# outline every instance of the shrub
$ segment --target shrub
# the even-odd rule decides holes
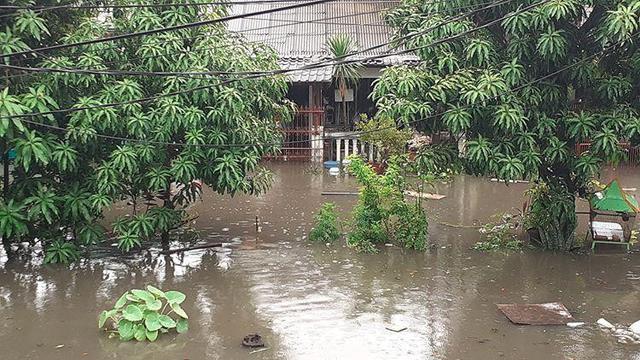
[[[413,201],[408,201],[405,197],[405,192],[408,188],[405,178],[401,173],[400,159],[396,157],[390,158],[387,169],[383,175],[377,175],[371,166],[367,164],[360,158],[353,157],[350,164],[350,170],[362,186],[357,204],[354,208],[353,215],[347,240],[348,245],[364,252],[377,252],[376,244],[390,242],[408,248],[419,250],[426,250],[428,223],[419,196]]]
[[[113,309],[104,311],[99,315],[98,327],[111,332],[113,337],[117,335],[123,341],[135,340],[140,341],[155,341],[160,333],[167,333],[174,328],[179,334],[188,331],[188,316],[180,306],[187,297],[182,293],[177,291],[163,291],[152,286],[147,286],[147,290],[136,289],[125,292],[116,302]],[[111,325],[112,330],[107,330],[107,325]]]
[[[521,223],[517,220],[522,216],[518,214],[514,215],[507,213],[499,214],[499,220],[496,222],[490,222],[481,227],[479,231],[483,235],[484,240],[478,242],[474,245],[474,249],[482,251],[507,250],[518,250],[522,248],[523,244],[518,238],[518,231],[521,227]]]
[[[338,224],[336,208],[335,204],[331,203],[324,203],[315,217],[314,226],[310,232],[309,236],[312,241],[327,242],[332,242],[340,238],[341,234],[338,228]]]

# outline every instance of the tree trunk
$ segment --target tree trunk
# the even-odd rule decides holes
[[[171,197],[171,184],[169,184],[166,189],[163,198],[163,207],[169,209],[174,209],[174,205],[172,200]],[[161,246],[163,251],[168,251],[169,249],[169,243],[170,239],[169,234],[169,230],[165,231],[161,234]]]
[[[7,199],[9,187],[9,151],[6,139],[3,139],[2,142],[3,169],[3,196],[5,200]]]

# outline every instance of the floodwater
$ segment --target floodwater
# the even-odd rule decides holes
[[[107,257],[85,260],[67,269],[60,266],[41,266],[36,262],[0,262],[0,359],[233,359],[640,359],[640,345],[623,345],[593,325],[599,317],[627,325],[640,318],[640,257],[637,253],[625,254],[616,250],[594,255],[565,255],[529,251],[522,253],[481,253],[469,249],[480,238],[474,225],[487,221],[492,214],[521,207],[524,184],[506,185],[462,175],[449,184],[437,186],[437,192],[448,196],[441,200],[427,201],[432,247],[425,254],[387,247],[378,255],[358,254],[338,243],[330,246],[310,243],[306,238],[314,213],[323,201],[335,201],[343,212],[354,204],[354,196],[321,196],[322,191],[354,191],[353,179],[306,172],[307,165],[272,163],[276,178],[272,191],[258,198],[220,196],[207,191],[191,211],[199,216],[194,225],[204,241],[231,241],[230,268],[225,271],[218,266],[218,258],[227,258],[213,249],[191,251],[182,255],[158,256],[156,251],[145,251],[123,258]],[[110,307],[123,291],[149,284],[182,291],[188,296],[184,306],[191,319],[189,333],[162,337],[155,343],[121,343],[98,331],[95,320],[100,310]],[[574,329],[563,326],[513,326],[495,307],[498,302],[563,302],[578,321],[586,321],[585,327]],[[640,187],[640,170],[626,169],[606,174],[605,179],[618,176],[626,187]],[[259,332],[267,344],[265,351],[254,352],[239,345],[245,334]],[[262,229],[258,235],[254,226],[257,215]],[[394,333],[385,327],[407,329]]]

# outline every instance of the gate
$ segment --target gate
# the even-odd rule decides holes
[[[312,140],[314,136],[319,137],[323,136],[322,125],[324,122],[325,109],[318,107],[300,107],[297,112],[292,122],[282,125],[283,137],[283,144],[280,154],[269,157],[274,159],[310,161],[312,157],[313,151]]]

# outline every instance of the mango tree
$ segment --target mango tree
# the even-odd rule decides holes
[[[184,209],[200,195],[200,184],[204,183],[220,193],[257,193],[268,188],[270,176],[259,164],[263,155],[277,150],[281,138],[277,121],[287,121],[293,108],[283,99],[288,87],[281,76],[247,79],[233,73],[277,69],[276,56],[270,48],[244,42],[240,37],[230,35],[223,25],[212,25],[69,48],[35,57],[36,66],[52,69],[115,69],[129,72],[124,74],[104,74],[55,71],[32,76],[10,90],[12,98],[0,98],[0,106],[18,106],[11,114],[41,112],[50,109],[76,108],[81,110],[29,117],[31,121],[58,126],[62,131],[26,124],[16,117],[9,121],[20,136],[11,142],[17,153],[14,170],[0,217],[3,238],[39,239],[46,244],[48,261],[65,261],[74,258],[78,247],[101,241],[106,233],[98,223],[104,210],[117,202],[129,203],[128,214],[117,219],[109,228],[123,250],[128,250],[160,234],[167,245],[167,231],[181,225]],[[60,40],[66,43],[178,25],[226,15],[226,6],[192,6],[119,9],[105,17],[88,17]],[[154,75],[134,76],[133,72],[170,72],[172,76]],[[223,72],[229,75],[194,75],[193,72]],[[43,20],[42,27],[50,24]]]
[[[542,184],[534,194],[530,224],[540,235],[540,245],[546,248],[569,250],[574,246],[575,214],[575,197],[587,195],[590,180],[597,175],[603,164],[624,159],[625,149],[640,142],[640,71],[640,53],[637,43],[640,1],[560,0],[533,1],[526,0],[508,2],[446,24],[419,36],[412,36],[405,46],[416,50],[421,62],[415,67],[398,66],[388,69],[376,84],[374,96],[382,114],[430,133],[445,131],[451,134],[451,142],[463,144],[460,156],[469,172],[494,176],[507,180],[529,178]],[[467,11],[481,8],[477,1],[465,0],[442,2],[403,0],[401,5],[387,16],[400,36],[430,28],[460,13],[459,8],[464,6]],[[576,144],[589,144],[586,151],[576,152]],[[474,29],[497,19],[495,23],[479,30]],[[431,46],[434,41],[453,38]]]

